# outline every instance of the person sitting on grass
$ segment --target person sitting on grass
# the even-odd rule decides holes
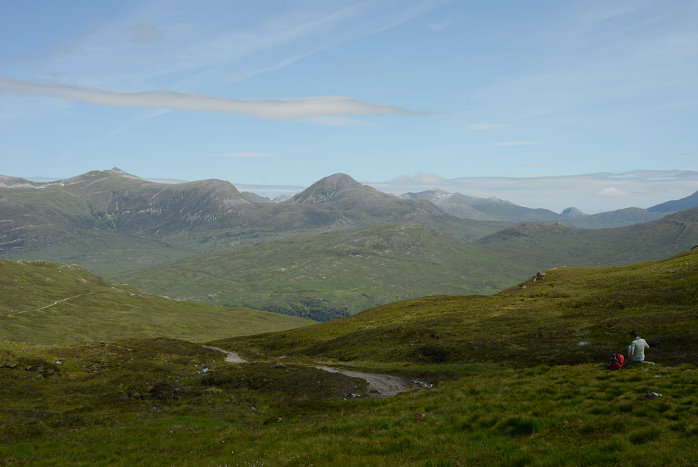
[[[637,331],[633,330],[629,334],[634,338],[629,347],[629,352],[628,356],[630,361],[626,367],[635,362],[640,362],[644,361],[645,357],[644,353],[646,349],[650,348],[646,341],[639,336]]]

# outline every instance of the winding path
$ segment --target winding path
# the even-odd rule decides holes
[[[397,376],[389,375],[358,372],[325,366],[314,366],[314,368],[333,373],[339,373],[350,377],[363,379],[368,383],[368,387],[371,397],[377,397],[381,398],[388,397],[404,392],[425,388],[431,388],[430,384],[417,380]],[[213,346],[204,345],[203,347],[221,352],[226,354],[225,361],[231,363],[246,363],[247,361],[241,358],[237,352],[229,351]]]
[[[13,316],[30,312],[38,311],[46,309],[54,306],[61,303],[81,297],[94,294],[91,291],[90,293],[73,296],[64,299],[58,300],[48,305],[38,308],[30,310],[19,311],[14,313],[8,314],[8,316]]]
[[[367,382],[369,391],[373,397],[389,397],[401,393],[423,388],[427,388],[431,386],[419,381],[397,376],[350,371],[326,366],[314,366],[318,369],[333,373],[339,373],[351,377],[363,379]]]

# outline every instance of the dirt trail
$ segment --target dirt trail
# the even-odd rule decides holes
[[[214,346],[210,346],[204,345],[203,347],[221,352],[226,354],[225,361],[231,363],[247,363],[247,361],[241,358],[237,352],[229,351]]]
[[[39,311],[55,306],[61,303],[81,297],[94,294],[92,293],[87,293],[69,297],[64,299],[58,300],[48,305],[38,308],[30,310],[19,311],[14,313],[8,314],[8,316],[12,316],[26,313],[30,312]]]
[[[333,373],[339,373],[351,377],[363,379],[368,383],[368,388],[371,393],[371,397],[389,397],[404,392],[425,388],[431,388],[430,384],[420,381],[397,376],[350,371],[326,366],[314,366],[314,368]],[[237,352],[229,351],[213,346],[204,345],[203,347],[221,352],[226,354],[225,361],[231,363],[247,363],[247,361],[241,358]]]
[[[373,393],[371,397],[388,397],[393,396],[399,393],[430,387],[432,385],[419,381],[397,376],[350,371],[326,366],[315,366],[315,368],[334,373],[339,373],[351,377],[363,379],[367,382],[369,391]]]

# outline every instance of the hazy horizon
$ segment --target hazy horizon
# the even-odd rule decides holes
[[[430,174],[422,174],[416,177],[403,176],[381,182],[357,180],[361,183],[390,194],[399,195],[436,189],[481,198],[493,197],[531,208],[542,208],[557,212],[570,207],[575,207],[587,213],[592,214],[631,207],[647,208],[668,201],[683,198],[698,191],[698,171],[646,171],[639,170],[623,173],[605,173],[572,175],[552,177],[469,177],[446,179]],[[272,199],[278,196],[298,194],[309,186],[287,184],[279,185],[249,184],[226,179],[240,191],[248,191]],[[70,178],[82,174],[74,174],[69,177],[23,176],[0,174],[37,182],[50,182]],[[141,177],[137,174],[130,174],[158,183],[186,183],[197,180],[190,180]]]

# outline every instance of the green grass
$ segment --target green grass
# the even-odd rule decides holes
[[[428,297],[375,308],[345,319],[277,333],[223,340],[218,344],[242,352],[254,362],[241,365],[225,364],[221,353],[185,341],[160,338],[45,345],[0,342],[0,462],[8,464],[52,465],[135,464],[162,465],[619,465],[694,465],[698,459],[698,408],[695,336],[698,302],[698,250],[660,261],[615,268],[560,268],[548,271],[543,281],[529,281],[494,296]],[[433,388],[406,393],[386,399],[371,399],[363,381],[311,367],[318,362],[420,378],[435,384]],[[658,364],[642,364],[621,372],[601,369],[609,352],[625,350],[630,327],[638,328],[654,347],[646,355]],[[71,273],[99,285],[99,280],[81,270],[46,273],[58,266],[38,263],[29,283],[52,276],[57,283]],[[650,391],[664,395],[660,399],[645,398]],[[75,286],[90,286],[77,279]],[[591,344],[576,345],[582,338]]]
[[[508,265],[495,250],[476,246],[459,240],[452,236],[420,225],[402,224],[386,224],[318,234],[308,234],[281,241],[266,242],[252,246],[191,257],[146,269],[124,272],[108,276],[111,281],[129,283],[149,292],[225,305],[245,306],[324,320],[352,314],[370,307],[402,299],[426,295],[492,293],[517,282],[525,276],[525,267]]]
[[[222,363],[220,354],[184,342],[163,339],[52,347],[0,345],[0,374],[4,383],[0,389],[0,457],[4,462],[38,465],[79,464],[293,465],[595,465],[602,464],[633,465],[640,457],[645,465],[689,465],[696,461],[697,410],[695,389],[698,373],[694,366],[667,367],[658,365],[617,372],[603,371],[599,365],[538,366],[523,370],[489,368],[441,382],[433,388],[384,399],[345,399],[347,393],[365,393],[358,380],[297,365],[264,363],[232,366]],[[651,390],[664,395],[653,401],[644,397]],[[206,365],[209,373],[197,373]]]
[[[0,341],[27,342],[50,344],[64,342],[162,336],[199,341],[211,340],[215,336],[245,335],[292,328],[309,324],[309,320],[244,308],[225,308],[202,303],[184,302],[146,294],[132,287],[110,285],[80,267],[37,261],[10,262],[0,260]]]
[[[421,363],[425,364],[503,362],[516,366],[542,364],[571,364],[606,360],[612,352],[624,352],[630,339],[627,332],[636,328],[651,344],[646,359],[670,364],[674,361],[698,363],[698,350],[694,344],[698,338],[698,249],[664,260],[619,267],[572,267],[549,270],[542,281],[528,281],[492,296],[448,296],[426,297],[394,303],[364,311],[352,317],[280,333],[221,340],[217,344],[257,358],[276,358],[280,355],[340,362],[368,361]]]

